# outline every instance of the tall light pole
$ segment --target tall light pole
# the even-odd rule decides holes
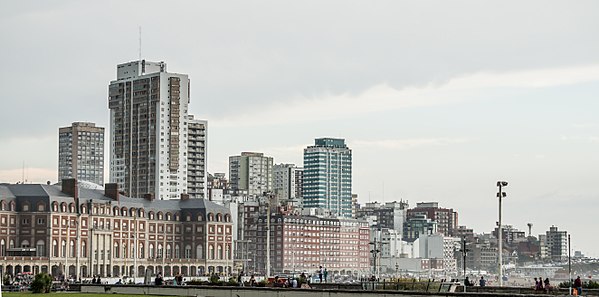
[[[499,208],[498,231],[498,258],[499,282],[499,286],[503,286],[502,255],[502,231],[503,233],[502,226],[502,198],[506,197],[506,193],[502,191],[502,187],[506,187],[509,183],[505,181],[497,181],[497,185],[499,189],[497,195],[499,202]]]

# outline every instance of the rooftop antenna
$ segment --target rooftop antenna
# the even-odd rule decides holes
[[[142,57],[142,31],[141,26],[137,27],[139,28],[139,54],[138,52],[139,56],[139,60],[141,63]]]

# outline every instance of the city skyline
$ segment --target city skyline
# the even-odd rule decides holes
[[[596,226],[599,166],[599,122],[596,116],[599,105],[595,98],[599,92],[598,21],[595,16],[599,3],[589,2],[543,4],[535,2],[488,5],[475,2],[445,3],[324,3],[315,8],[308,4],[265,2],[230,5],[186,2],[164,8],[157,2],[139,5],[134,2],[119,4],[119,11],[112,10],[110,3],[57,2],[49,3],[0,3],[0,34],[5,42],[0,53],[5,58],[0,76],[3,109],[0,181],[13,183],[22,179],[23,162],[28,180],[42,183],[57,178],[58,128],[77,121],[93,122],[102,127],[109,127],[107,82],[114,78],[114,65],[139,58],[138,26],[142,26],[142,59],[167,62],[170,69],[189,74],[192,86],[190,113],[210,122],[208,172],[228,172],[228,157],[243,151],[261,152],[274,158],[274,163],[292,163],[302,167],[302,150],[318,137],[344,138],[353,152],[353,192],[359,195],[359,202],[409,200],[412,207],[418,201],[437,201],[460,212],[460,224],[484,233],[494,229],[497,218],[496,181],[509,181],[504,202],[504,222],[524,231],[528,222],[534,223],[533,234],[541,234],[553,224],[572,234],[572,248],[599,257],[598,241],[585,233],[586,226]],[[155,11],[161,11],[161,20],[155,20]]]

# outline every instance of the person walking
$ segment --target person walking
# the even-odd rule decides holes
[[[320,265],[318,273],[319,277],[319,282],[322,283],[323,281],[323,267],[321,266]]]

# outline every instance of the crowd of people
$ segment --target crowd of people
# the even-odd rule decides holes
[[[6,276],[3,284],[6,285],[10,286],[10,290],[13,291],[24,291],[28,290],[33,280],[33,275],[29,273],[19,273],[19,274],[12,276],[13,275],[8,275]]]

